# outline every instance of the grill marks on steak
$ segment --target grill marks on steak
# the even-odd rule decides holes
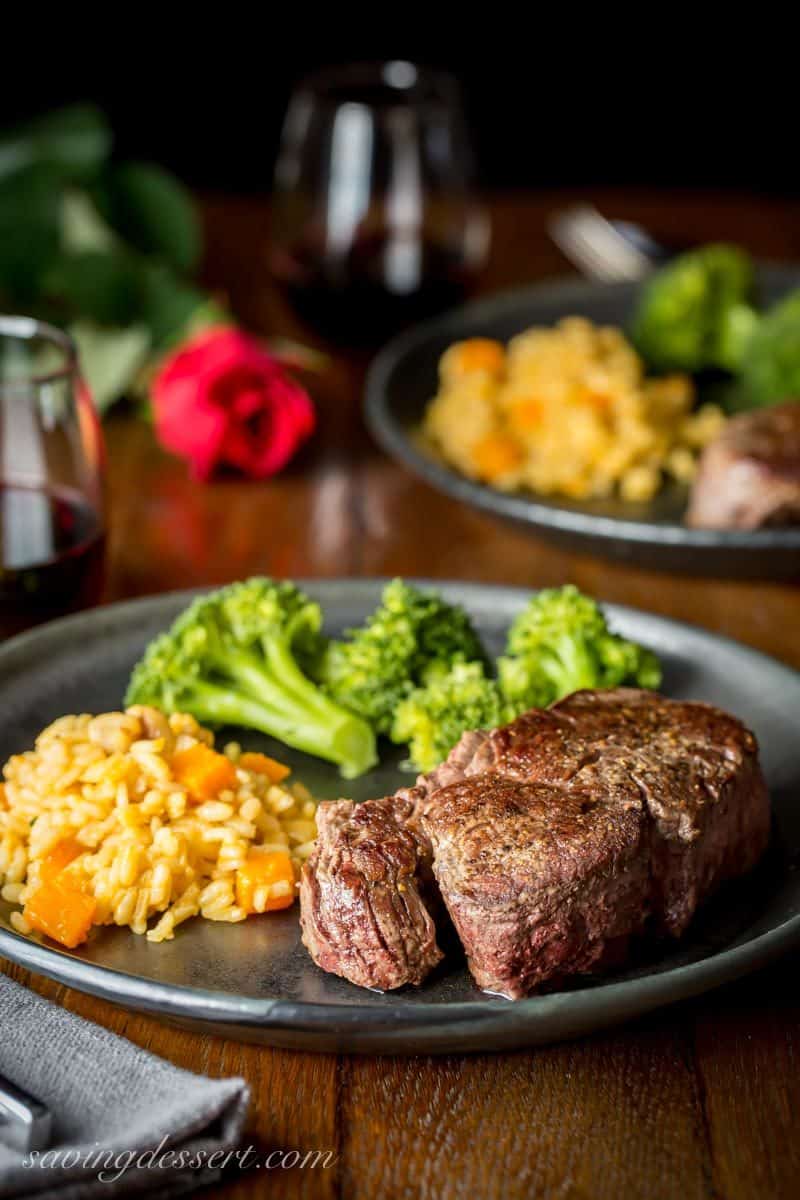
[[[366,986],[391,987],[420,980],[440,956],[433,933],[428,875],[431,866],[479,987],[516,998],[545,982],[603,966],[624,956],[629,939],[652,924],[658,932],[681,935],[701,901],[723,880],[751,869],[765,848],[769,830],[769,805],[754,738],[736,719],[707,705],[674,702],[632,688],[607,692],[580,692],[545,711],[533,710],[499,731],[465,735],[443,766],[398,796],[357,806],[322,806],[319,844],[305,869],[301,895],[305,941],[318,964]],[[414,890],[413,919],[390,896],[399,879]],[[378,942],[369,931],[376,922],[382,935]],[[371,831],[362,846],[360,829]]]

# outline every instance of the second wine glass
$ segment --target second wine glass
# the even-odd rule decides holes
[[[300,315],[325,333],[351,343],[373,343],[420,318],[458,302],[484,262],[488,246],[488,219],[473,191],[473,160],[457,85],[450,76],[403,62],[332,68],[307,79],[294,93],[287,113],[276,171],[272,247],[272,268],[287,289]]]

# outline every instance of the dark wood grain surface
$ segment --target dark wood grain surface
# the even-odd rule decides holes
[[[314,1056],[260,1048],[181,1032],[7,968],[42,993],[184,1067],[217,1075],[243,1074],[254,1095],[247,1137],[260,1149],[334,1150],[334,1166],[234,1174],[215,1194],[224,1197],[463,1198],[524,1197],[766,1200],[800,1195],[800,1025],[800,986],[792,960],[771,970],[616,1031],[566,1045],[507,1055],[400,1059]],[[331,350],[330,368],[312,385],[321,416],[319,435],[284,476],[265,484],[222,482],[201,488],[190,483],[181,464],[157,450],[149,427],[123,415],[108,421],[112,515],[108,599],[224,581],[259,571],[288,576],[418,574],[539,586],[571,580],[598,596],[694,622],[749,643],[800,668],[800,592],[793,586],[673,577],[568,553],[438,495],[391,463],[370,442],[359,417],[365,359]],[[754,197],[625,193],[594,196],[608,214],[640,220],[676,242],[732,238],[765,257],[800,259],[800,205]],[[240,319],[258,332],[308,337],[267,280],[268,205],[263,201],[208,200],[208,281],[227,294]],[[483,292],[564,272],[563,262],[544,234],[545,215],[572,197],[551,193],[494,200],[494,244]]]

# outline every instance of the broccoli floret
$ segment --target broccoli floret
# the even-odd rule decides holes
[[[348,631],[344,639],[329,642],[314,670],[314,676],[337,702],[366,719],[378,733],[388,734],[391,730],[395,712],[403,699],[443,668],[447,669],[456,662],[483,661],[485,652],[466,612],[459,606],[448,603],[435,592],[426,592],[396,578],[384,588],[380,605],[360,628]]]
[[[611,688],[624,683],[650,688],[659,687],[661,672],[657,658],[649,650],[610,632],[601,606],[571,585],[556,589],[546,589],[538,593],[512,623],[508,636],[506,655],[498,659],[498,674],[501,689],[508,703],[520,712],[529,707],[541,707],[582,688]]]
[[[442,761],[465,731],[502,725],[532,707],[543,707],[580,688],[611,688],[625,682],[655,689],[662,679],[658,660],[650,651],[609,631],[601,606],[573,586],[540,591],[512,623],[507,640],[507,653],[497,661],[498,679],[488,676],[483,661],[458,661],[448,666],[439,659],[428,663],[422,683],[398,702],[390,729],[392,741],[409,744],[409,761],[420,771],[430,771]]]
[[[658,690],[662,681],[662,672],[660,663],[656,655],[651,651],[637,643],[625,639],[609,632],[598,645],[598,657],[601,664],[601,681],[596,686],[610,689],[625,684],[631,685],[651,690]]]
[[[170,630],[153,641],[132,674],[126,697],[126,704],[149,704],[167,711],[184,711],[209,724],[232,724],[260,730],[291,746],[336,763],[348,779],[363,773],[377,761],[374,735],[368,724],[330,699],[303,672],[298,662],[311,657],[319,645],[321,609],[292,584],[257,578],[222,589],[196,601],[177,618]]]
[[[506,655],[497,660],[498,680],[487,677],[483,662],[458,662],[448,669],[438,665],[429,667],[426,685],[416,688],[398,705],[390,733],[393,741],[410,743],[410,760],[420,771],[429,771],[442,762],[464,731],[503,725],[531,707],[543,707],[581,688],[610,688],[626,683],[654,689],[660,685],[661,671],[657,658],[647,649],[610,632],[601,606],[572,585],[539,592],[513,622],[508,635]]]
[[[583,593],[572,584],[557,588],[544,589],[535,594],[511,624],[507,636],[506,653],[515,656],[537,653],[567,633],[579,630],[584,638],[597,638],[607,631],[607,624],[603,613],[596,601]]]
[[[443,760],[465,731],[483,728],[493,728],[510,720],[517,714],[504,698],[496,681],[487,677],[482,662],[458,662],[448,671],[435,672],[427,686],[415,689],[398,705],[391,731],[392,741],[409,744],[409,760],[420,771],[430,771]]]
[[[631,327],[632,340],[649,366],[658,371],[680,370],[693,373],[708,368],[736,369],[758,318],[751,304],[754,282],[754,270],[749,256],[734,246],[720,244],[706,246],[679,256],[652,276],[642,287]]]
[[[800,291],[794,291],[770,308],[761,318],[747,344],[742,357],[739,385],[742,402],[748,406],[764,406],[785,400],[800,398]]]
[[[542,666],[540,657],[535,654],[520,657],[504,656],[497,659],[498,682],[502,693],[509,705],[513,707],[516,715],[531,708],[545,708],[555,699],[555,690],[552,680]]]

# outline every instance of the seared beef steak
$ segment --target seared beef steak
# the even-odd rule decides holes
[[[473,976],[481,988],[511,996],[524,995],[538,983],[553,976],[584,972],[603,960],[620,958],[629,934],[640,929],[646,917],[649,882],[646,828],[635,786],[598,801],[589,791],[568,790],[489,775],[463,781],[436,794],[424,822],[433,839],[436,874],[445,900],[466,951]]]
[[[344,800],[319,805],[317,813],[318,836],[315,847],[302,872],[300,891],[302,938],[313,959],[321,967],[358,985],[385,990],[420,983],[443,956],[436,941],[434,915],[444,913],[432,871],[430,842],[419,825],[421,804],[435,788],[462,778],[476,750],[490,735],[484,731],[465,733],[446,762],[412,788],[404,789],[392,796],[359,804]]]
[[[431,858],[439,890],[463,942],[476,983],[486,989],[519,998],[546,981],[599,967],[623,956],[629,938],[648,926],[676,936],[683,932],[699,904],[722,880],[749,871],[765,848],[769,831],[769,803],[753,736],[734,718],[707,705],[675,702],[639,690],[619,689],[612,692],[580,692],[545,711],[534,710],[492,734],[466,734],[442,767],[399,796],[358,806],[321,806],[319,844],[305,869],[301,893],[304,940],[318,964],[370,987],[390,987],[419,982],[438,959],[427,896],[426,875]]]
[[[621,957],[627,939],[650,923],[659,931],[678,936],[684,931],[700,902],[724,879],[749,871],[763,853],[769,834],[769,805],[754,738],[737,720],[707,705],[674,702],[639,690],[621,689],[611,692],[581,692],[543,712],[533,711],[491,734],[477,754],[484,772],[434,792],[421,810],[422,827],[432,841],[434,869],[444,900],[465,947],[476,982],[485,989],[518,998],[548,980],[583,971]]]
[[[366,988],[391,989],[407,983],[420,983],[441,957],[434,924],[422,894],[431,884],[429,843],[417,830],[415,807],[422,794],[413,789],[401,794],[356,805],[346,800],[321,805],[318,811],[318,837],[315,849],[303,872],[301,884],[301,921],[304,941],[316,964]]]
[[[789,402],[741,414],[731,419],[703,452],[693,486],[686,521],[690,526],[714,529],[754,529],[765,526],[800,524],[800,402]]]

